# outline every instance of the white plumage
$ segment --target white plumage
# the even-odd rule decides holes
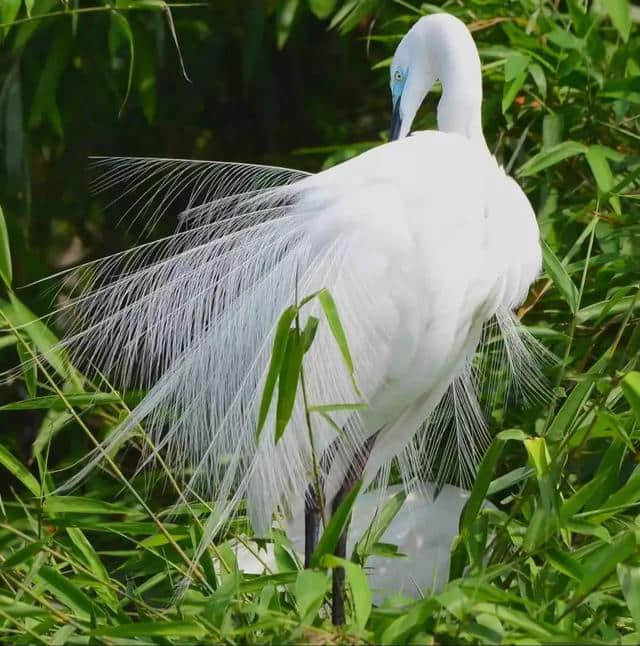
[[[529,352],[536,345],[519,327],[512,313],[541,269],[541,258],[536,219],[526,196],[489,153],[481,129],[481,73],[478,55],[469,32],[459,20],[442,13],[419,20],[398,47],[391,70],[396,135],[405,136],[426,93],[438,78],[443,91],[438,110],[439,131],[422,132],[379,146],[317,175],[238,164],[165,160],[99,159],[98,191],[116,188],[131,212],[150,224],[188,195],[177,234],[83,267],[70,278],[71,300],[63,307],[73,328],[64,343],[84,365],[95,366],[123,382],[150,388],[143,401],[106,441],[105,449],[120,445],[141,423],[174,467],[189,472],[191,487],[221,502],[207,529],[209,538],[222,525],[237,502],[244,498],[256,532],[268,531],[275,508],[296,508],[311,479],[311,454],[300,391],[291,421],[280,443],[274,445],[272,416],[256,442],[256,419],[276,323],[285,306],[319,289],[327,287],[337,304],[355,364],[356,391],[327,325],[323,323],[303,365],[311,405],[366,401],[365,410],[336,412],[333,419],[343,430],[339,437],[322,416],[312,415],[313,434],[318,455],[336,440],[338,452],[331,468],[323,467],[330,496],[365,439],[380,430],[366,469],[365,482],[386,477],[392,459],[397,458],[405,480],[420,475],[470,481],[487,437],[476,397],[472,360],[488,323],[497,322],[505,342],[505,360],[525,388],[542,388]],[[101,457],[98,452],[71,484],[83,477]],[[318,304],[310,303],[302,316],[320,315]]]

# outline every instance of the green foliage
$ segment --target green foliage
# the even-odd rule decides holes
[[[386,63],[405,28],[433,5],[377,0],[255,0],[173,8],[160,0],[83,3],[4,0],[1,11],[0,140],[3,170],[0,174],[0,360],[6,369],[26,360],[21,378],[0,388],[0,639],[4,643],[255,643],[363,641],[374,643],[637,643],[640,639],[640,471],[637,452],[640,429],[640,238],[639,177],[640,42],[637,9],[626,0],[550,2],[474,0],[441,4],[470,24],[484,65],[484,122],[489,147],[522,184],[535,207],[544,240],[544,273],[517,314],[560,359],[549,371],[555,397],[542,406],[498,398],[489,418],[494,441],[483,461],[460,524],[446,587],[419,600],[390,599],[374,606],[363,568],[369,554],[397,556],[396,549],[378,542],[403,500],[392,499],[355,549],[351,563],[329,555],[354,501],[349,497],[324,532],[311,570],[301,570],[284,535],[274,531],[275,570],[254,576],[238,571],[233,548],[248,536],[241,510],[229,529],[202,552],[197,549],[213,501],[183,502],[184,474],[168,474],[160,455],[145,474],[136,473],[136,454],[149,449],[144,429],[136,429],[126,451],[114,451],[78,492],[56,492],[77,463],[127,415],[140,393],[117,394],[107,382],[91,384],[55,350],[55,321],[29,322],[49,308],[38,290],[13,292],[13,288],[63,266],[129,244],[139,230],[134,222],[131,234],[113,226],[100,203],[86,195],[82,180],[88,152],[269,161],[313,169],[339,162],[383,140],[389,114]],[[296,325],[297,305],[287,312],[276,340],[258,427],[264,427],[272,400],[285,421],[292,388],[298,384],[300,351],[307,349],[317,325],[328,325],[350,371],[353,367],[335,305],[325,292],[318,296],[325,316],[309,328]],[[329,625],[329,567],[345,566],[348,587],[346,636]],[[434,126],[434,98],[419,114],[417,128]],[[322,402],[308,408],[312,415],[359,404]],[[294,366],[294,375],[283,390],[283,365]],[[184,80],[180,54],[193,85]],[[286,353],[291,338],[298,353]]]

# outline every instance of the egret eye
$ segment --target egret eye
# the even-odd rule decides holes
[[[396,70],[396,71],[394,74],[394,79],[397,81],[401,81],[403,77],[403,75],[401,71],[400,70]]]

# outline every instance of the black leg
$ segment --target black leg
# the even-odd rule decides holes
[[[345,572],[343,567],[333,568],[332,585],[332,623],[335,625],[343,625],[345,622]],[[348,520],[342,534],[339,539],[335,549],[335,556],[345,559],[346,557],[348,528],[349,522]],[[332,504],[332,513],[334,513],[344,498],[347,492],[341,487]]]
[[[378,434],[377,432],[367,439],[361,450],[355,457],[346,474],[342,484],[332,503],[332,515],[336,511],[340,504],[361,477],[365,466]],[[342,626],[345,622],[345,575],[344,568],[333,568],[332,585],[332,624]],[[348,528],[351,520],[348,519],[334,551],[335,556],[346,559]]]
[[[317,493],[313,485],[310,485],[305,499],[305,543],[304,568],[310,567],[311,559],[318,540],[320,525],[320,506],[317,497]]]

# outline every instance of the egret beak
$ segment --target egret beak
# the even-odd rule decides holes
[[[402,124],[402,119],[400,113],[400,98],[399,96],[394,105],[391,123],[389,140],[393,141],[398,139]]]

